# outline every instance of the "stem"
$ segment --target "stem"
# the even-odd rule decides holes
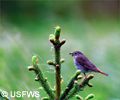
[[[48,63],[50,66],[50,64],[54,66],[55,65],[56,75],[56,95],[55,100],[59,100],[60,99],[61,89],[61,64],[60,60],[61,62],[60,50],[61,46],[66,42],[66,40],[62,40],[61,43],[59,39],[60,37],[61,28],[58,26],[55,28],[55,33],[54,34],[50,34],[49,39],[52,44],[53,44],[55,53],[55,64]]]
[[[88,85],[89,87],[93,87],[92,86],[89,82],[89,80],[90,80],[94,77],[92,74],[88,75],[88,77],[83,80],[80,84],[78,84],[77,80],[73,89],[68,95],[65,99],[66,100],[67,100],[72,97],[77,93],[82,90],[83,90],[84,87]]]
[[[48,95],[49,95],[50,99],[50,100],[54,100],[54,94],[50,86],[49,87],[49,82],[48,84],[47,79],[44,78],[41,70],[39,69],[38,64],[33,64],[33,66],[28,67],[29,71],[33,70],[35,72],[36,76],[35,80],[39,82],[42,86]]]
[[[77,80],[78,75],[80,75],[80,71],[78,70],[72,78],[66,88],[62,95],[61,94],[60,100],[64,100],[65,98],[73,87],[74,85],[74,81]]]
[[[55,51],[55,58],[56,68],[55,66],[56,74],[56,100],[59,100],[61,91],[61,82],[60,84],[61,78],[59,77],[61,77],[60,73],[61,75],[61,70],[60,57],[60,48],[59,44],[56,44],[54,47]],[[57,42],[59,43],[59,41]]]

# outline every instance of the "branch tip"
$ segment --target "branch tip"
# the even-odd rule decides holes
[[[93,94],[89,94],[86,98],[85,96],[85,100],[89,100],[95,97],[95,95]]]
[[[83,77],[84,76],[80,75],[76,78],[78,79],[82,79]]]
[[[77,95],[75,96],[77,100],[83,100],[83,97],[79,96],[81,95]]]
[[[94,86],[90,83],[86,84],[90,87],[92,87]]]
[[[50,65],[56,66],[56,65],[53,61],[49,60],[48,59],[47,64]]]
[[[66,40],[65,39],[60,42],[60,46],[63,46],[61,45],[65,44]]]
[[[54,45],[55,45],[55,41],[52,39],[50,39],[50,42]]]
[[[60,26],[56,26],[55,29],[55,33],[54,33],[56,41],[57,40],[59,40],[61,30]]]
[[[44,97],[40,100],[50,100],[48,97]]]
[[[93,74],[90,74],[87,76],[88,80],[89,80],[95,77],[94,76]]]
[[[38,62],[39,60],[37,55],[33,55],[35,56],[32,56],[32,62],[34,68],[34,65],[38,64]]]
[[[39,78],[37,77],[35,77],[35,81],[39,81]]]
[[[45,82],[47,82],[47,76],[45,79]]]
[[[35,68],[32,66],[28,66],[28,70],[31,71],[35,71]]]
[[[81,72],[82,71],[78,70],[76,71],[76,75],[79,75]]]
[[[65,61],[66,60],[62,58],[60,61],[60,63],[64,63]]]

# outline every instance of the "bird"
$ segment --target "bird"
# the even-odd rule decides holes
[[[73,56],[74,63],[78,70],[80,70],[85,76],[86,78],[86,73],[89,72],[97,72],[102,74],[106,76],[108,76],[108,74],[102,71],[93,64],[81,51],[76,51],[69,53],[69,54]]]

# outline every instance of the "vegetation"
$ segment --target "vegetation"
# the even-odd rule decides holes
[[[64,92],[61,95],[61,83],[63,79],[62,80],[61,73],[61,65],[64,61],[65,60],[61,59],[61,53],[60,55],[61,46],[67,41],[65,40],[60,41],[60,35],[61,29],[58,25],[55,29],[55,33],[54,34],[50,34],[50,35],[49,39],[52,44],[53,44],[55,53],[55,60],[53,61],[50,60],[46,62],[50,65],[53,65],[54,69],[55,67],[56,84],[55,89],[53,92],[48,82],[46,77],[45,79],[43,76],[43,74],[41,70],[38,66],[38,58],[37,56],[33,56],[32,59],[32,66],[30,66],[28,67],[29,71],[34,71],[36,75],[36,76],[35,80],[39,82],[42,86],[48,95],[50,97],[47,99],[54,100],[67,100],[74,96],[77,93],[82,90],[83,90],[83,89],[87,84],[89,87],[93,87],[92,86],[89,82],[89,80],[93,78],[93,75],[90,75],[86,77],[85,76],[81,83],[77,82],[80,81],[78,80],[83,78],[78,76],[81,74],[80,73],[79,69],[74,76],[73,76],[71,80],[68,84]],[[88,95],[86,98],[86,100],[91,100],[89,99],[93,98],[93,95]],[[48,98],[44,97],[42,97],[46,99],[45,100]],[[56,95],[54,93],[55,91]],[[78,95],[77,98],[78,100]]]
[[[62,27],[61,38],[64,37],[68,41],[63,45],[61,49],[62,51],[61,55],[66,61],[62,64],[61,69],[61,73],[63,80],[61,87],[61,94],[63,93],[66,87],[70,81],[72,76],[74,76],[76,69],[74,66],[72,58],[68,54],[69,52],[77,50],[83,51],[94,64],[102,70],[109,74],[109,77],[105,78],[105,77],[99,74],[95,74],[93,79],[90,82],[95,85],[92,88],[86,87],[85,90],[76,96],[70,99],[74,100],[77,98],[86,98],[86,96],[92,92],[96,97],[91,100],[119,100],[120,98],[119,91],[120,81],[118,80],[120,76],[120,69],[119,65],[120,61],[119,59],[120,57],[119,53],[120,49],[120,28],[119,30],[120,23],[120,19],[118,11],[119,6],[117,0],[107,0],[103,1],[87,0],[65,0],[65,2],[60,2],[52,0],[56,2],[51,2],[48,0],[36,0],[40,2],[37,3],[31,0],[30,4],[28,0],[23,1],[19,0],[15,1],[16,0],[0,0],[0,10],[1,14],[0,19],[0,89],[10,92],[11,91],[22,91],[26,90],[27,91],[31,90],[32,91],[36,90],[40,91],[41,98],[47,96],[46,92],[40,87],[39,82],[33,81],[35,76],[32,72],[28,72],[27,66],[30,65],[31,60],[30,58],[34,55],[38,55],[39,61],[39,66],[45,78],[46,76],[50,86],[54,89],[55,84],[55,71],[54,67],[50,66],[45,62],[49,59],[54,60],[54,49],[53,45],[49,46],[48,35],[54,31],[50,28],[59,24]],[[29,99],[25,97],[23,98],[12,98],[15,100],[25,100]],[[31,100],[35,100],[37,98],[30,98]]]

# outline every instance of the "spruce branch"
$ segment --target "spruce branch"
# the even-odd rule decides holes
[[[64,100],[70,91],[73,87],[74,85],[74,81],[76,81],[77,80],[79,75],[80,75],[80,70],[77,70],[77,71],[73,77],[71,79],[69,83],[66,88],[62,94],[60,98],[60,100]]]
[[[61,61],[60,49],[62,45],[66,42],[66,40],[62,40],[60,43],[60,35],[61,29],[58,25],[56,28],[55,26],[55,33],[54,34],[50,34],[49,39],[51,43],[52,43],[54,47],[55,59],[55,64],[53,63],[48,63],[50,66],[50,64],[54,66],[55,66],[56,74],[56,87],[55,85],[56,89],[56,95],[55,99],[58,100],[59,100],[61,92],[61,63],[63,63],[63,60]]]
[[[55,26],[55,30],[54,34],[50,34],[49,39],[49,40],[52,44],[54,48],[54,52],[55,58],[54,60],[49,60],[48,59],[47,64],[50,65],[54,66],[55,70],[55,73],[56,83],[53,90],[52,88],[51,88],[47,80],[48,79],[44,77],[42,72],[40,68],[39,67],[38,62],[38,58],[37,56],[33,56],[32,59],[32,66],[30,66],[28,67],[29,71],[34,71],[36,75],[35,80],[36,81],[38,81],[41,85],[42,87],[48,95],[48,97],[43,97],[42,100],[68,100],[68,99],[73,97],[74,96],[76,95],[76,98],[76,99],[80,100],[84,100],[83,99],[80,95],[77,95],[76,94],[80,91],[81,91],[87,86],[92,87],[92,83],[91,85],[89,82],[94,76],[91,74],[86,77],[83,79],[82,79],[83,77],[79,74],[81,74],[80,71],[81,70],[77,70],[75,74],[72,77],[67,86],[61,95],[61,85],[63,78],[62,80],[61,71],[61,64],[64,63],[65,60],[62,58],[61,57],[61,50],[60,52],[62,45],[64,45],[66,41],[65,39],[61,40],[60,39],[60,35],[61,29],[58,25],[56,28]],[[92,94],[91,94],[87,96],[86,95],[85,100],[89,100],[95,96]],[[83,80],[79,81],[81,79]]]
[[[89,85],[87,86],[91,87],[93,86],[89,83],[89,79],[90,81],[94,76],[91,74],[89,75],[85,78],[84,79],[79,85],[78,81],[75,81],[74,86],[74,87],[68,95],[65,100],[66,100],[72,97],[77,93],[79,93],[77,92],[84,90],[82,89],[86,87],[85,86]]]
[[[43,74],[41,70],[38,66],[38,57],[37,56],[33,56],[32,59],[32,66],[30,66],[28,67],[29,71],[34,71],[36,75],[35,81],[38,81],[42,86],[48,95],[50,99],[50,100],[54,100],[54,94],[46,78],[43,77]]]

